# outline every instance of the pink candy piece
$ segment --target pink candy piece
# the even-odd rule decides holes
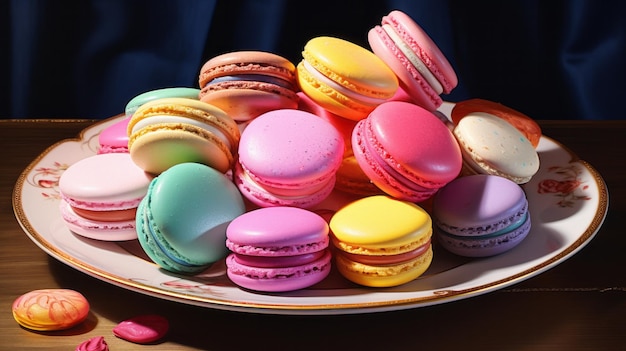
[[[169,328],[169,323],[167,319],[158,315],[142,315],[120,322],[113,330],[113,334],[122,339],[132,342],[141,344],[150,343],[160,339],[166,334]]]
[[[85,341],[78,345],[75,351],[109,351],[109,348],[106,342],[102,336],[97,336],[89,339]]]

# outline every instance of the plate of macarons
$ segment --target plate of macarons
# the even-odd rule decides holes
[[[71,165],[96,154],[99,147],[98,138],[102,131],[125,120],[125,116],[118,116],[97,123],[83,131],[78,138],[61,141],[47,149],[24,170],[15,186],[14,207],[16,216],[28,236],[43,250],[60,261],[80,271],[115,285],[159,298],[210,308],[259,313],[284,314],[343,314],[398,310],[446,303],[479,295],[504,288],[541,273],[561,263],[579,251],[593,238],[603,222],[608,206],[608,193],[601,174],[558,142],[544,135],[539,138],[537,150],[541,163],[537,173],[521,187],[528,203],[514,206],[526,207],[533,226],[513,249],[504,248],[502,253],[490,253],[482,257],[470,254],[458,254],[446,247],[455,245],[440,240],[432,244],[430,263],[426,270],[406,283],[377,286],[368,286],[346,279],[333,262],[330,271],[312,285],[287,291],[258,291],[237,285],[229,278],[226,260],[220,260],[200,272],[175,274],[156,265],[144,251],[138,240],[129,240],[125,237],[112,241],[77,234],[62,220],[58,182],[60,177]],[[467,215],[466,207],[458,203],[450,208],[458,212],[441,216],[452,221]],[[332,208],[326,203],[346,201],[346,196],[339,192],[320,204],[318,208]],[[464,190],[455,190],[452,196],[447,189],[441,192],[441,201],[449,201]],[[444,103],[441,110],[449,115],[452,104]],[[437,202],[425,207],[431,212],[436,210]],[[335,227],[341,229],[341,216],[337,216]],[[420,218],[421,212],[417,210],[410,218]],[[381,206],[376,202],[359,206]],[[463,184],[456,184],[460,188],[474,188]],[[393,211],[398,212],[416,210],[409,208]],[[498,196],[494,195],[493,201],[498,203]],[[485,187],[498,185],[481,184]],[[334,210],[328,210],[322,217]]]
[[[17,179],[13,199],[14,212],[25,233],[41,250],[71,267],[110,284],[158,298],[209,308],[252,313],[314,315],[351,314],[401,310],[454,302],[506,288],[559,265],[585,247],[600,229],[608,210],[608,191],[601,174],[562,144],[544,135],[535,120],[502,104],[482,99],[445,103],[440,95],[447,94],[459,83],[451,65],[421,27],[401,11],[392,11],[367,33],[371,50],[340,38],[324,36],[314,37],[303,46],[302,59],[297,65],[276,54],[258,51],[224,53],[208,60],[198,73],[198,88],[174,87],[145,92],[128,101],[124,114],[94,123],[72,139],[58,141],[33,160]]]

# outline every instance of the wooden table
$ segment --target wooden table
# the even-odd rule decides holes
[[[543,133],[562,143],[598,170],[606,182],[610,196],[609,214],[594,240],[572,258],[540,275],[504,289],[460,301],[400,311],[353,315],[317,316],[284,316],[232,312],[192,306],[154,298],[108,284],[71,268],[44,253],[24,233],[15,218],[12,207],[12,191],[19,174],[39,154],[56,141],[75,136],[94,121],[80,120],[50,121],[2,121],[0,125],[0,141],[3,158],[0,164],[0,317],[0,350],[73,350],[81,341],[102,334],[112,350],[206,350],[271,348],[278,349],[414,349],[583,350],[611,350],[626,349],[626,274],[622,271],[626,266],[626,234],[619,221],[626,218],[626,121],[542,121]],[[57,287],[74,289],[83,293],[91,303],[91,314],[86,322],[75,328],[61,332],[39,333],[20,328],[11,315],[11,304],[16,297],[30,290]],[[159,313],[171,321],[171,330],[164,342],[147,346],[132,344],[114,337],[110,330],[123,319],[144,313]]]

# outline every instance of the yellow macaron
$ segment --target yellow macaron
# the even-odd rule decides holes
[[[129,122],[127,132],[129,136],[129,152],[134,162],[148,173],[159,174],[175,164],[186,162],[195,162],[204,164],[224,173],[231,169],[235,158],[240,136],[240,131],[235,121],[223,111],[215,106],[198,100],[179,98],[164,98],[151,101],[138,108],[134,113]]]
[[[302,53],[303,59],[297,66],[297,77],[301,90],[314,101],[329,111],[342,117],[354,120],[359,120],[364,118],[378,105],[393,96],[397,90],[399,85],[396,75],[383,61],[370,51],[354,43],[334,37],[320,36],[312,39],[307,42]]]
[[[357,200],[339,209],[330,221],[333,245],[337,249],[335,257],[338,270],[348,280],[361,285],[375,287],[389,287],[404,284],[422,275],[430,265],[433,256],[431,240],[432,230],[432,221],[430,215],[418,205],[383,195],[374,195]]]

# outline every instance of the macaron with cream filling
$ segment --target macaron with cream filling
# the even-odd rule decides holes
[[[528,202],[522,188],[517,184],[505,178],[493,175],[473,175],[459,178],[447,185],[434,197],[432,213],[435,226],[435,235],[440,245],[449,251],[462,256],[473,257],[483,257],[496,255],[510,250],[519,244],[530,233],[531,223]]]
[[[331,240],[335,248],[335,263],[338,270],[346,279],[361,285],[373,287],[388,287],[400,285],[412,281],[424,273],[432,262],[433,254],[431,241],[432,229],[432,221],[430,215],[421,207],[413,203],[399,200],[383,195],[377,195],[362,198],[348,204],[337,211],[330,220]]]
[[[245,288],[258,291],[275,292],[291,291],[310,287],[327,277],[331,269],[331,255],[329,249],[329,229],[325,220],[320,216],[310,211],[294,207],[269,207],[250,211],[232,221],[228,227],[226,245],[232,252],[226,260],[228,277],[236,284]]]
[[[356,44],[339,38],[324,36],[312,38],[307,42],[302,52],[303,60],[297,65],[297,77],[301,90],[314,101],[327,110],[342,117],[354,120],[359,120],[364,118],[377,106],[394,95],[398,87],[398,81],[393,71],[379,58],[370,51]]]
[[[59,189],[61,197],[60,210],[63,221],[72,232],[89,238],[108,241],[119,241],[136,239],[135,217],[137,208],[146,193],[153,176],[145,172],[133,162],[128,153],[110,153],[96,155],[85,158],[69,166],[61,176],[59,180]]]

